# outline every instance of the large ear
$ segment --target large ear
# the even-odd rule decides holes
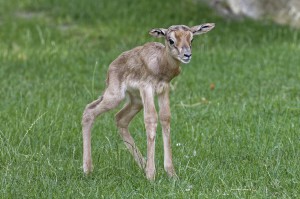
[[[191,27],[192,33],[195,35],[203,34],[206,33],[211,30],[215,27],[215,24],[213,23],[207,23],[203,24],[196,26]]]
[[[155,28],[157,29],[153,29],[148,33],[151,35],[155,37],[165,37],[166,35],[167,29],[161,28]]]

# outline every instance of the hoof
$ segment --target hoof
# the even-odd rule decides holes
[[[170,178],[177,179],[178,179],[178,177],[175,171],[174,167],[165,167],[165,172],[166,170],[167,174]]]
[[[83,166],[83,172],[87,175],[91,173],[92,173],[93,169],[93,165],[90,163],[84,163]]]
[[[146,169],[146,178],[150,181],[154,181],[155,179],[155,169],[150,169],[152,170]]]

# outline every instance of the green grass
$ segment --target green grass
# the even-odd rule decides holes
[[[0,0],[0,154],[0,198],[204,198],[300,198],[300,122],[300,67],[300,31],[275,25],[267,22],[239,21],[227,21],[218,17],[208,8],[191,0],[161,1],[91,1],[46,0],[42,1],[26,0],[22,1],[12,0],[8,1]],[[125,148],[114,124],[115,110],[96,120],[93,132],[93,144],[94,173],[87,177],[82,174],[81,116],[85,105],[95,99],[104,90],[107,67],[121,52],[149,41],[158,41],[147,34],[150,29],[156,27],[167,27],[173,24],[197,25],[204,22],[216,22],[216,28],[208,34],[195,39],[193,46],[193,58],[190,64],[182,66],[182,74],[172,81],[173,89],[171,95],[172,121],[172,141],[175,167],[180,180],[169,180],[163,169],[162,137],[158,126],[156,155],[157,173],[155,182],[151,183],[147,181]],[[140,113],[130,127],[133,135],[144,154],[146,150],[146,139],[142,115]],[[210,90],[210,83],[215,84],[215,90]]]

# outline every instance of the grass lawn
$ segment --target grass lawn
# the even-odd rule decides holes
[[[300,198],[300,190],[300,31],[266,22],[240,21],[227,21],[217,16],[208,8],[192,0],[157,1],[139,0],[110,1],[90,0],[40,0],[8,1],[0,0],[0,7],[0,188],[0,198],[223,198]],[[172,81],[171,103],[172,115],[171,129],[174,163],[180,180],[169,180],[163,169],[163,156],[161,131],[158,125],[156,155],[157,173],[155,182],[148,182],[123,144],[114,123],[114,115],[117,110],[108,113],[97,119],[93,130],[92,149],[95,169],[91,176],[84,176],[82,170],[81,116],[85,105],[98,97],[104,89],[108,65],[122,52],[149,41],[163,41],[149,36],[148,32],[151,28],[166,27],[175,24],[197,25],[206,22],[216,22],[216,28],[207,34],[196,38],[193,44],[193,58],[190,64],[182,66],[182,74]],[[130,126],[131,132],[142,152],[146,155],[146,136],[141,113]],[[215,89],[210,89],[211,84],[215,85]]]

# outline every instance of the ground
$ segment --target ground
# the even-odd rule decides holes
[[[300,163],[299,159],[300,73],[299,64],[300,43],[299,30],[266,22],[240,21],[228,21],[217,16],[208,8],[192,0],[158,1],[143,0],[139,1],[80,1],[54,0],[48,1],[13,0],[0,2],[0,130],[0,152],[1,198],[211,198],[299,198]],[[148,182],[125,148],[114,124],[115,110],[96,120],[93,132],[93,144],[94,173],[86,178],[82,171],[82,153],[81,118],[85,105],[98,97],[104,89],[107,67],[121,52],[150,41],[163,41],[147,35],[151,28],[167,27],[174,24],[196,25],[207,22],[216,22],[216,28],[208,34],[195,38],[193,45],[193,57],[190,64],[182,66],[182,74],[172,81],[171,103],[172,115],[171,128],[174,163],[179,179],[169,180],[163,169],[162,132],[158,126],[156,155],[157,173],[156,182]],[[146,151],[146,138],[142,115],[140,113],[129,128],[144,156]]]

